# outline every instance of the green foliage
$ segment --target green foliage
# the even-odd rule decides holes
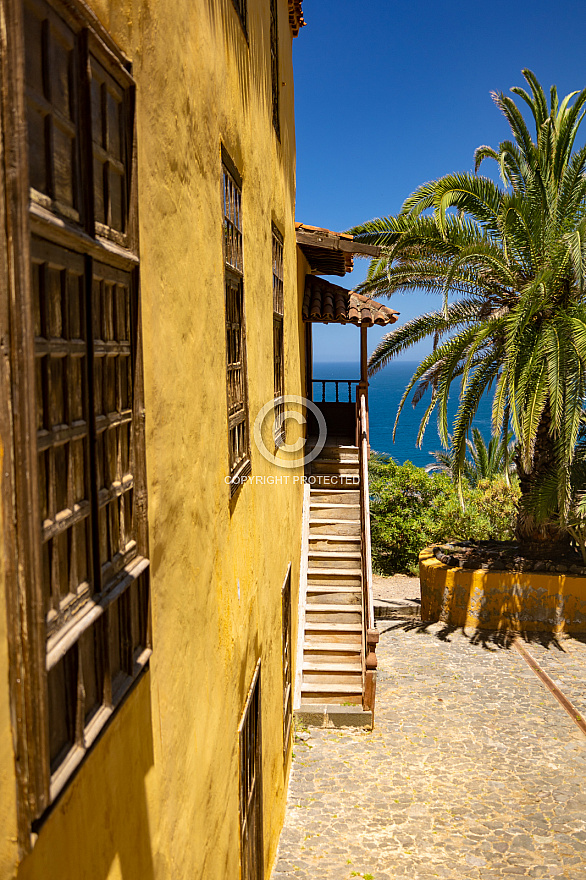
[[[501,93],[492,96],[510,126],[512,137],[495,148],[481,145],[475,153],[475,172],[486,158],[497,163],[502,184],[475,173],[454,173],[421,185],[405,202],[399,215],[376,219],[350,230],[360,242],[381,245],[381,257],[372,261],[367,281],[359,288],[366,294],[389,296],[398,291],[420,289],[441,295],[444,307],[406,322],[384,337],[369,360],[371,375],[425,337],[433,339],[433,351],[418,366],[403,396],[396,419],[413,389],[415,402],[429,388],[433,397],[422,418],[419,442],[434,409],[442,444],[449,445],[447,407],[452,382],[460,381],[460,401],[451,436],[451,462],[461,495],[464,491],[467,439],[482,396],[493,390],[492,431],[503,436],[511,424],[516,440],[516,466],[522,494],[516,535],[526,543],[556,540],[572,506],[571,470],[586,391],[586,146],[573,149],[586,105],[586,88],[559,101],[555,86],[547,97],[532,71],[522,71],[529,89],[512,88],[530,120],[528,124],[514,99]]]
[[[508,431],[506,436],[493,435],[487,446],[479,429],[475,427],[472,430],[472,439],[466,441],[469,457],[465,461],[463,467],[463,474],[471,485],[476,486],[481,479],[493,480],[500,475],[509,481],[515,470],[513,462],[514,444],[512,440],[512,433]],[[448,473],[455,481],[456,477],[453,458],[449,451],[441,450],[432,453],[436,463],[425,466],[428,473],[437,472]]]
[[[426,545],[454,540],[509,540],[513,538],[519,488],[515,479],[510,486],[502,476],[492,480],[482,479],[473,487],[465,481],[463,485],[464,509],[461,504],[455,487],[449,475],[443,473],[431,474],[407,461],[403,466],[385,457],[373,455],[370,464],[370,500],[373,565],[382,575],[397,572],[417,572],[418,554]]]

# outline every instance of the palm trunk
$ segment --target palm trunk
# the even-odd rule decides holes
[[[535,558],[549,558],[567,554],[570,548],[570,538],[567,532],[560,527],[555,515],[544,521],[538,521],[532,512],[531,497],[535,488],[547,473],[551,471],[555,464],[555,455],[552,438],[550,433],[551,421],[549,407],[546,407],[542,416],[537,435],[532,467],[528,472],[523,468],[520,453],[516,452],[515,461],[521,491],[516,526],[516,537],[522,555]]]

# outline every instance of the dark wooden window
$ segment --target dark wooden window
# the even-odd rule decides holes
[[[233,4],[237,13],[243,28],[246,35],[247,31],[247,0],[233,0]]]
[[[276,400],[284,395],[284,281],[283,258],[283,239],[276,227],[273,225],[272,236],[272,257],[273,305],[273,343],[274,365],[274,396]],[[285,441],[284,410],[284,402],[278,402],[274,406],[275,428],[274,433],[276,445],[280,445]]]
[[[227,392],[229,457],[229,464],[232,493],[236,490],[242,478],[250,473],[250,445],[249,438],[246,351],[242,241],[241,188],[233,173],[224,165],[223,170],[224,250],[225,270],[225,301]]]
[[[34,363],[34,411],[36,415],[36,462],[25,477],[39,510],[31,531],[39,537],[38,568],[32,567],[24,601],[40,614],[24,648],[39,661],[31,674],[37,684],[33,697],[36,720],[25,734],[36,763],[31,774],[28,820],[37,819],[61,789],[150,657],[148,562],[136,191],[134,166],[134,84],[125,59],[95,19],[89,20],[82,4],[24,0],[18,25],[24,31],[24,86],[29,162],[20,167],[28,198],[18,210],[29,211],[30,238],[21,238],[19,257],[30,261],[30,276],[19,282],[22,295],[23,344],[29,347]],[[25,375],[14,377],[13,396],[22,400]],[[10,58],[18,80],[19,58]]]
[[[278,33],[277,0],[270,0],[270,49],[271,71],[272,97],[272,114],[273,124],[277,137],[280,138],[280,104],[279,99],[280,93],[279,70]]]
[[[264,874],[262,784],[261,692],[261,671],[259,659],[252,681],[239,729],[240,819],[241,859],[241,880],[263,880]]]
[[[292,689],[291,666],[292,644],[291,599],[291,566],[290,564],[282,590],[282,658],[283,680],[283,756],[285,763],[288,755],[291,739],[292,709]]]

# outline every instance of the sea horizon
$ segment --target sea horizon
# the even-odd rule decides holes
[[[420,361],[396,360],[369,379],[369,420],[371,449],[376,452],[389,455],[400,464],[409,461],[420,468],[434,463],[433,452],[443,450],[437,429],[436,413],[432,414],[423,438],[421,448],[417,448],[416,441],[420,423],[430,399],[429,391],[414,408],[410,399],[406,401],[400,416],[394,442],[392,435],[398,405],[406,387]],[[313,369],[314,380],[325,379],[357,380],[361,374],[359,361],[336,361],[332,362],[314,362]],[[472,426],[479,427],[486,441],[491,437],[491,399],[484,396]],[[450,424],[457,410],[459,385],[458,380],[452,389],[448,410]]]

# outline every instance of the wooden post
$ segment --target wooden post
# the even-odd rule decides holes
[[[313,357],[312,334],[312,325],[310,322],[306,322],[305,327],[305,353],[306,375],[306,395],[309,400],[313,400]]]
[[[360,362],[361,370],[359,390],[363,390],[366,406],[366,423],[367,431],[368,455],[370,455],[370,449],[368,423],[368,368],[367,325],[360,324],[360,333],[361,357]],[[359,394],[357,394],[357,404],[359,399]]]
[[[372,711],[372,722],[374,728],[374,718],[376,687],[376,677],[377,665],[376,646],[379,640],[379,632],[375,629],[368,629],[366,636],[365,680],[363,702],[363,709]]]
[[[361,376],[360,374],[361,383],[368,385],[367,362],[368,364],[367,341],[367,326],[362,323],[360,327],[361,359]]]

